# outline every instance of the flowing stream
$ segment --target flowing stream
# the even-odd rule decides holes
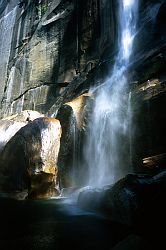
[[[138,9],[138,0],[119,0],[119,26],[118,51],[113,69],[109,78],[102,86],[94,90],[95,100],[93,111],[89,127],[89,132],[87,141],[85,145],[85,164],[88,169],[87,178],[87,185],[96,186],[100,186],[113,183],[130,171],[131,148],[130,145],[131,138],[130,134],[131,126],[131,116],[132,114],[130,102],[131,96],[128,89],[128,85],[127,72],[132,52],[134,37],[136,33],[136,29]]]

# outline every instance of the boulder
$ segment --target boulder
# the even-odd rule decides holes
[[[90,187],[85,189],[79,194],[77,203],[80,207],[84,209],[93,211],[97,211],[103,214],[110,220],[127,226],[144,238],[151,242],[157,246],[164,244],[164,232],[162,228],[164,228],[166,221],[165,211],[166,207],[165,203],[166,187],[166,171],[162,171],[162,172],[158,174],[153,176],[149,175],[133,174],[128,174],[127,176],[120,180],[112,186],[106,186],[102,188],[94,188]]]
[[[0,152],[1,152],[5,145],[19,129],[27,124],[27,122],[19,122],[11,120],[0,120]]]
[[[10,140],[21,127],[25,126],[28,122],[40,117],[43,117],[44,115],[36,111],[29,110],[25,110],[20,113],[17,113],[11,116],[6,117],[0,120],[0,152],[1,152],[6,143]]]
[[[80,164],[82,157],[82,153],[84,143],[83,142],[84,135],[86,128],[87,110],[89,107],[89,100],[93,99],[91,98],[90,94],[86,93],[79,96],[71,101],[64,104],[59,110],[56,117],[59,119],[61,124],[63,133],[62,134],[60,150],[58,160],[59,171],[59,175],[60,183],[62,188],[72,187],[76,187],[79,185],[83,185],[82,181],[83,181],[82,174],[81,176],[81,171],[85,171],[81,168]]]
[[[137,235],[132,234],[128,236],[113,247],[112,250],[140,250],[140,249],[143,250],[151,249],[151,245],[139,236]]]
[[[32,175],[31,176],[31,185],[29,190],[28,197],[30,199],[36,199],[36,198],[40,199],[45,198],[49,198],[53,196],[57,196],[59,194],[58,190],[55,189],[55,175],[51,173],[48,173],[41,171],[39,173]]]
[[[57,174],[58,170],[57,165],[57,161],[60,144],[61,130],[60,122],[53,118],[49,118],[43,117],[30,122],[22,128],[11,138],[2,151],[0,155],[0,171],[1,189],[10,191],[17,190],[29,189],[29,194],[35,198],[41,197],[40,191],[41,189],[42,197],[44,197],[43,192],[47,197],[50,192],[50,185],[54,191],[55,191],[55,184],[57,180]],[[56,192],[52,191],[52,194]]]
[[[91,96],[91,94],[89,93],[85,93],[87,94],[83,94],[79,96],[71,101],[64,104],[64,106],[67,106],[71,108],[71,112],[72,112],[76,120],[76,122],[78,129],[80,129],[84,128],[84,123],[85,107],[86,103],[87,105],[87,100],[89,100]]]

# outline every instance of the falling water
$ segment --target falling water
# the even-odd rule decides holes
[[[133,42],[136,31],[138,0],[119,0],[119,39],[118,43],[119,51],[116,58],[112,73],[108,80],[100,87],[94,90],[95,100],[94,107],[89,127],[89,133],[85,149],[85,159],[88,170],[87,185],[98,186],[113,183],[120,178],[130,170],[130,138],[129,134],[130,126],[131,108],[127,105],[129,104],[130,96],[128,93],[127,75],[127,71],[132,50]]]

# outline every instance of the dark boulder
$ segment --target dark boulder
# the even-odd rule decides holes
[[[135,232],[142,236],[143,238],[153,242],[155,244],[162,245],[164,242],[164,233],[163,228],[165,227],[166,219],[165,213],[166,207],[165,203],[166,191],[166,171],[164,171],[154,176],[148,175],[130,174],[120,180],[111,187],[111,186],[104,187],[99,189],[91,188],[84,189],[78,196],[78,205],[83,208],[93,211],[97,211],[105,215],[109,220],[123,224],[131,228]]]

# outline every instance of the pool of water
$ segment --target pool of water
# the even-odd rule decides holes
[[[35,250],[45,249],[49,250],[56,249],[88,250],[99,249],[101,250],[110,249],[118,242],[124,238],[129,234],[129,230],[125,227],[116,223],[111,222],[107,219],[95,213],[93,213],[82,210],[78,207],[65,199],[54,199],[33,201],[25,200],[19,201],[3,197],[0,197],[0,228],[1,226],[0,235],[0,249]]]

